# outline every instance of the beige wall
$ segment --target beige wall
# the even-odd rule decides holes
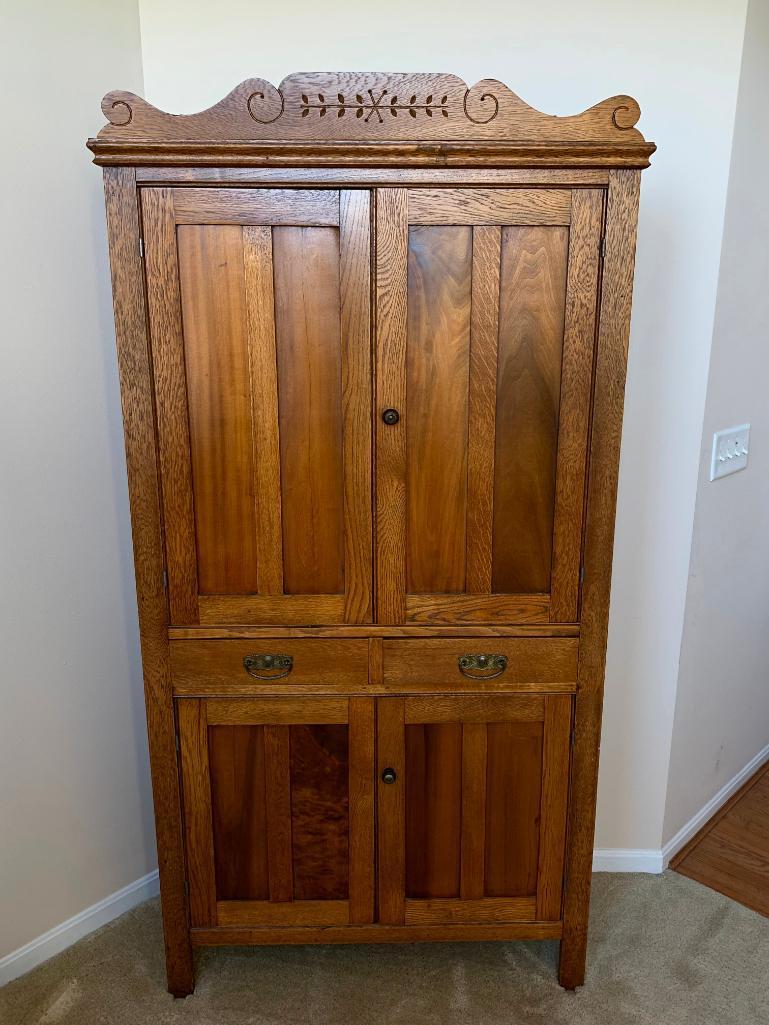
[[[479,0],[475,4],[392,0],[386,9],[321,5],[302,0],[265,9],[246,0],[166,0],[140,0],[146,97],[161,108],[186,113],[216,102],[241,80],[254,74],[277,82],[290,71],[315,69],[434,70],[454,72],[470,82],[498,76],[538,108],[566,115],[623,90],[639,98],[644,113],[639,127],[661,147],[643,181],[635,306],[620,491],[597,838],[598,847],[660,848],[705,390],[746,2],[648,0],[639,8],[637,0],[539,1]]]
[[[142,89],[138,19],[135,0],[48,2],[3,4],[0,27],[3,145],[0,416],[0,697],[0,957],[152,870],[155,863],[126,494],[100,172],[90,164],[83,140],[100,125],[99,99],[116,84]]]
[[[767,103],[769,96],[769,5],[763,0],[750,0],[737,111],[708,389],[702,436],[696,509],[671,757],[664,840],[671,837],[769,742],[769,399],[769,196],[766,185],[769,150]],[[708,479],[713,431],[745,422],[751,422],[750,455],[747,470],[712,483]]]

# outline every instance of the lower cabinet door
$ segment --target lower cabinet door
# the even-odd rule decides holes
[[[186,699],[177,700],[191,923],[193,927],[325,926],[372,922],[374,905],[374,699],[337,697]]]
[[[560,920],[569,776],[572,700],[569,695],[465,695],[382,698],[378,702],[378,833],[379,919],[382,923],[420,925]]]

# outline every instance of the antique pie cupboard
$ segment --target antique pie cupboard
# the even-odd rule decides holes
[[[634,99],[617,95],[572,118],[543,115],[495,80],[469,87],[449,74],[296,74],[279,85],[249,79],[204,113],[172,117],[130,93],[110,92],[101,106],[109,122],[88,145],[103,167],[127,456],[169,989],[178,996],[192,992],[195,945],[559,938],[561,984],[570,989],[583,983],[615,502],[640,174],[654,149],[634,127],[641,113]]]

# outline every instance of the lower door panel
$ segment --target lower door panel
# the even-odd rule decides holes
[[[389,697],[378,701],[378,775],[379,920],[387,924],[499,923],[521,921],[556,921],[560,920],[568,790],[572,701],[570,695],[475,695]]]

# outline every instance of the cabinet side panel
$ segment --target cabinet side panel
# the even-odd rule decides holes
[[[125,436],[141,644],[156,827],[168,989],[178,996],[193,991],[193,968],[185,890],[181,802],[177,769],[167,632],[168,614],[163,582],[163,560],[157,454],[153,426],[152,390],[142,269],[137,241],[139,234],[135,174],[132,168],[105,168],[104,183],[118,357]]]

